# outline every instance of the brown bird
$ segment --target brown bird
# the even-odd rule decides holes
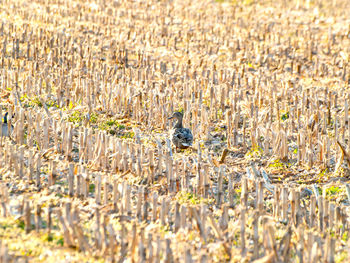
[[[176,149],[185,149],[191,146],[192,146],[193,140],[193,136],[191,130],[187,128],[184,128],[182,122],[183,118],[183,114],[180,112],[176,112],[168,119],[172,119],[176,118],[177,122],[173,128],[172,132],[171,130],[172,140],[173,144],[176,146]]]

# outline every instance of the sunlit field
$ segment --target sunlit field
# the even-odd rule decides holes
[[[41,0],[33,1],[5,0],[0,3],[0,189],[0,262],[187,262],[275,262],[349,262],[350,148],[350,2],[346,0],[280,0],[276,1],[248,0],[217,1],[195,0],[125,1]]]

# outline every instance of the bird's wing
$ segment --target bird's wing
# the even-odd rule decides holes
[[[179,143],[185,146],[189,146],[192,145],[193,140],[193,136],[190,130],[186,128],[181,128],[183,129],[178,129],[174,134],[174,136]]]

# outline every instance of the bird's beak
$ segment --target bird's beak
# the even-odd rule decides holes
[[[169,120],[174,118],[174,116],[173,116],[172,116],[167,119]]]

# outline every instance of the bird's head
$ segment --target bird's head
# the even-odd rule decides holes
[[[167,119],[173,119],[174,118],[178,120],[182,120],[183,116],[184,115],[180,112],[175,112],[172,116]]]

